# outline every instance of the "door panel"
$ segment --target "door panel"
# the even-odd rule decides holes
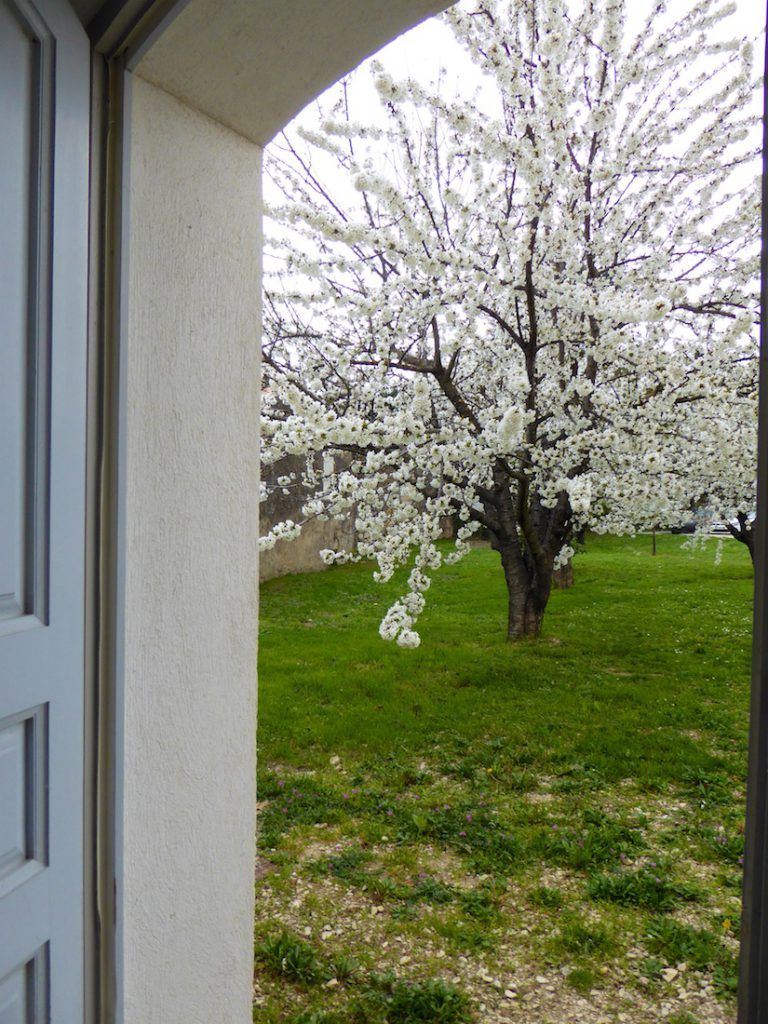
[[[35,329],[39,302],[43,298],[34,261],[50,261],[50,219],[35,201],[35,184],[40,180],[42,158],[49,156],[52,129],[49,98],[52,92],[52,40],[41,24],[35,27],[24,10],[3,0],[0,6],[0,33],[2,80],[0,119],[3,141],[0,151],[0,234],[4,251],[0,293],[0,464],[4,473],[0,498],[0,621],[20,617],[30,609],[28,565],[33,540],[27,515],[32,486],[27,461],[32,455],[34,419],[29,407],[41,358],[40,347],[47,347],[48,338]]]
[[[0,0],[0,277],[0,1024],[83,1024],[83,807],[85,420],[89,106],[89,49],[85,34],[65,0]]]

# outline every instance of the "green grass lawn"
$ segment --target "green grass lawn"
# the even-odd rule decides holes
[[[257,1020],[354,1024],[430,1021],[548,1021],[553,1005],[576,1016],[580,999],[616,1021],[625,1000],[632,1021],[656,1020],[665,999],[679,1002],[678,1021],[732,1019],[747,732],[752,573],[746,550],[728,540],[716,565],[716,540],[694,552],[682,549],[680,537],[660,536],[655,558],[648,538],[590,538],[575,562],[576,586],[553,594],[540,641],[510,645],[504,640],[505,594],[497,554],[478,548],[463,563],[437,572],[420,625],[422,647],[404,651],[378,638],[378,622],[404,580],[378,587],[364,565],[271,581],[262,587],[259,716],[261,853],[272,869],[257,889]],[[295,961],[312,966],[297,976],[279,966]]]

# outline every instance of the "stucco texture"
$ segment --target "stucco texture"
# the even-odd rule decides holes
[[[370,54],[423,19],[450,5],[442,0],[299,0],[190,0],[140,63],[142,76],[261,145],[268,142],[304,105]],[[212,53],[227,63],[223,74],[221,60],[211,60]]]
[[[125,565],[124,600],[124,748],[122,877],[118,894],[124,958],[122,997],[125,1024],[234,1024],[251,1020],[253,838],[255,823],[255,733],[256,709],[258,358],[261,149],[137,78],[132,95],[131,208],[128,332],[124,366],[127,411],[124,480]]]

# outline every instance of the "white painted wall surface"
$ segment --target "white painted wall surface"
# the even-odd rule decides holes
[[[118,895],[122,956],[123,1024],[244,1024],[251,1019],[255,730],[256,719],[258,358],[261,149],[140,79],[134,79],[132,109],[128,338],[125,356],[126,413],[124,463],[124,736],[122,861]]]

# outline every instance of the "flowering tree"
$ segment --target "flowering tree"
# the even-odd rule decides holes
[[[511,639],[539,634],[555,569],[570,556],[573,532],[585,526],[624,531],[682,517],[690,501],[675,463],[680,439],[702,409],[724,399],[712,383],[749,344],[756,315],[757,190],[737,174],[755,158],[749,103],[754,87],[750,44],[710,42],[729,10],[701,0],[672,21],[659,0],[636,35],[627,32],[622,0],[516,0],[482,1],[447,14],[461,50],[483,75],[483,97],[450,98],[413,80],[397,83],[378,63],[371,66],[383,113],[381,125],[355,122],[347,84],[320,128],[285,137],[270,150],[267,170],[285,199],[273,208],[273,273],[265,302],[263,456],[270,463],[287,454],[308,456],[308,473],[289,484],[311,488],[303,517],[355,515],[358,541],[355,552],[325,552],[328,561],[373,557],[383,581],[400,565],[411,564],[408,592],[386,613],[379,632],[408,648],[420,642],[415,627],[433,569],[466,553],[471,535],[483,526],[499,555],[509,596],[507,632]],[[322,481],[314,476],[312,458],[317,452],[347,452],[349,468]],[[460,521],[455,551],[445,558],[435,544],[448,514]],[[302,522],[280,524],[261,540],[266,547],[300,532]],[[695,373],[697,348],[712,371],[705,388]]]
[[[705,517],[705,528],[714,520],[721,520],[735,539],[746,546],[754,563],[758,406],[758,345],[747,335],[724,351],[717,352],[715,359],[701,346],[690,364],[701,398],[681,410],[676,469],[679,491],[692,497],[691,504],[699,508]]]
[[[678,343],[669,354],[663,368],[666,384],[663,388],[649,382],[626,395],[626,401],[636,401],[647,417],[655,436],[647,438],[649,447],[633,461],[627,460],[613,480],[613,509],[596,523],[598,529],[622,531],[634,517],[635,525],[651,528],[694,519],[697,534],[704,540],[714,521],[721,520],[732,537],[745,545],[754,561],[757,452],[759,346],[754,332],[737,335],[738,325],[734,323],[731,336],[699,337],[692,344]]]

